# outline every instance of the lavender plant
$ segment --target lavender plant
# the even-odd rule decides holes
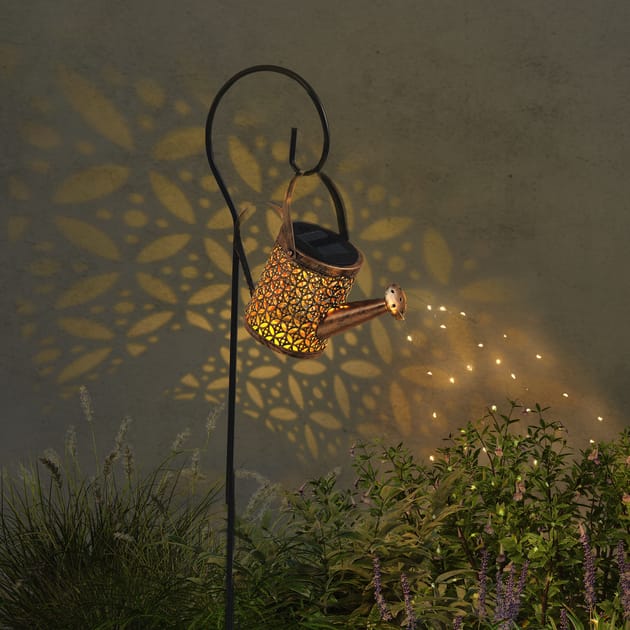
[[[411,589],[406,575],[402,572],[401,577],[401,583],[406,615],[406,619],[405,621],[407,630],[416,630],[416,617],[412,600]]]
[[[380,562],[377,556],[373,556],[374,578],[374,589],[375,599],[379,609],[381,621],[391,621],[393,617],[386,602],[382,592]]]
[[[589,537],[583,525],[581,523],[579,527],[580,533],[580,542],[582,546],[584,559],[583,560],[583,578],[585,601],[590,617],[592,615],[596,605],[596,597],[595,593],[596,575],[593,553],[590,543]]]
[[[517,620],[519,616],[520,604],[521,597],[523,594],[527,572],[528,563],[526,562],[523,567],[517,584],[515,584],[515,565],[511,563],[508,575],[507,583],[504,584],[502,572],[498,570],[496,580],[496,602],[494,618],[499,624],[499,630],[508,630]]]
[[[629,622],[630,618],[630,565],[626,559],[626,553],[623,541],[619,541],[616,550],[616,555],[619,574],[619,589],[623,612],[623,619]]]

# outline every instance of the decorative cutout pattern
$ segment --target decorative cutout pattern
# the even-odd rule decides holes
[[[323,319],[329,310],[342,306],[345,302],[353,283],[353,277],[342,275],[333,277],[314,272],[296,263],[280,245],[276,244],[266,265],[245,314],[246,323],[253,335],[272,348],[279,348],[295,356],[314,356],[319,354],[325,349],[327,340],[319,338],[316,333],[319,322]]]

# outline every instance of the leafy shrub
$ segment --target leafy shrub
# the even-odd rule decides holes
[[[603,614],[620,618],[623,614],[618,592],[620,576],[614,550],[621,541],[627,548],[630,537],[630,516],[626,498],[630,483],[630,431],[626,431],[612,444],[591,445],[577,457],[567,444],[566,430],[560,422],[545,420],[545,409],[524,410],[514,403],[507,415],[491,411],[480,422],[468,424],[442,451],[434,471],[440,476],[452,470],[461,470],[460,484],[451,496],[462,508],[443,532],[448,566],[457,566],[465,557],[465,563],[479,571],[484,552],[494,560],[497,574],[509,574],[512,566],[527,567],[527,575],[521,596],[523,606],[521,618],[529,621],[530,627],[544,627],[559,616],[562,608],[568,609],[576,620],[588,623],[598,601]],[[590,575],[585,575],[584,556],[586,531],[594,561]],[[589,603],[584,580],[590,584],[593,595]],[[523,432],[514,431],[529,418],[531,422]]]
[[[276,521],[242,522],[238,570],[244,584],[245,605],[269,612],[267,627],[327,628],[435,628],[458,627],[494,628],[625,627],[629,624],[630,607],[626,553],[630,539],[630,431],[626,431],[613,443],[593,445],[576,455],[567,444],[566,429],[558,422],[545,420],[546,409],[525,410],[513,403],[505,415],[491,409],[485,417],[469,424],[449,440],[431,466],[420,465],[403,446],[360,445],[354,451],[355,484],[350,488],[339,488],[335,473],[309,482],[298,494],[288,495]]]
[[[298,492],[289,492],[264,480],[238,523],[235,563],[236,627],[257,629],[390,629],[491,628],[630,629],[630,574],[627,561],[630,538],[630,429],[610,443],[593,445],[576,454],[569,446],[565,429],[559,422],[545,420],[547,410],[537,406],[531,411],[512,403],[506,414],[494,410],[449,437],[432,462],[421,464],[403,445],[361,444],[351,450],[354,483],[345,488],[336,472],[308,481]],[[72,435],[67,442],[64,462],[51,452],[16,476],[3,475],[0,521],[0,628],[222,628],[224,592],[223,512],[217,510],[217,484],[209,485],[198,470],[198,451],[183,452],[179,435],[169,458],[145,478],[135,473],[123,426],[112,451],[89,479],[80,471]],[[90,400],[83,391],[84,412],[92,423]]]
[[[379,557],[385,571],[398,571],[406,566],[416,591],[414,606],[422,612],[425,608],[433,619],[446,623],[456,601],[452,598],[439,596],[431,582],[445,582],[450,575],[430,576],[430,541],[445,520],[460,508],[447,505],[449,481],[446,477],[440,490],[435,488],[426,468],[414,462],[412,456],[400,447],[384,449],[380,454],[366,446],[357,448],[354,463],[357,480],[352,488],[339,488],[335,472],[309,482],[297,493],[285,496],[285,503],[274,521],[247,522],[241,524],[238,569],[240,577],[250,589],[241,593],[241,603],[274,613],[264,628],[365,628],[366,620],[376,624],[379,618],[379,610],[374,601],[372,582],[374,558]],[[402,596],[403,585],[387,583],[386,597]],[[402,617],[405,607],[401,605],[392,605],[393,616]]]

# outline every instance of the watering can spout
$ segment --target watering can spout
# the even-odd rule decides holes
[[[330,310],[318,325],[316,335],[321,339],[326,339],[332,335],[340,333],[385,313],[389,313],[398,320],[403,320],[406,309],[406,296],[404,290],[396,283],[388,285],[383,299],[376,299],[355,301]]]

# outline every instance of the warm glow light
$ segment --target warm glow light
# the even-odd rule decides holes
[[[601,416],[599,416],[598,415],[597,420],[601,422],[602,420],[603,422],[603,417]]]
[[[460,314],[461,316],[466,317],[466,313],[463,311],[461,311]]]
[[[503,334],[503,338],[506,339],[507,339],[507,334]]]
[[[432,455],[430,455],[429,458],[430,461],[433,462],[435,461],[435,457]]]
[[[427,306],[427,310],[431,311],[432,309],[432,307],[429,303]]]
[[[491,407],[492,412],[493,411],[497,411],[497,407],[494,403]]]
[[[440,306],[439,309],[440,311],[445,312],[447,310],[445,306]]]
[[[478,343],[478,347],[481,348],[485,347],[484,346],[484,344],[482,343]]]
[[[497,358],[496,361],[495,361],[497,365],[500,365],[502,361],[500,358]]]
[[[432,414],[432,416],[435,420],[437,417],[437,412],[434,411]]]
[[[540,354],[536,354],[536,358],[538,359],[542,359],[542,356]]]
[[[453,384],[455,383],[455,379],[454,377],[450,377],[449,380],[449,382]]]
[[[413,341],[412,337],[413,336],[409,335],[408,334],[407,339],[410,343],[411,342]]]
[[[316,356],[324,350],[328,340],[317,335],[318,323],[328,314],[329,310],[345,303],[360,264],[350,267],[345,275],[326,273],[320,268],[310,268],[304,263],[296,261],[286,250],[279,237],[276,242],[245,312],[245,326],[262,343],[276,350],[295,356]],[[312,309],[306,317],[302,304],[309,304]]]
[[[516,375],[513,373],[511,373],[511,378],[515,380],[516,379]]]
[[[467,370],[469,371],[473,371],[473,366],[469,364],[466,367]]]
[[[564,392],[562,395],[563,397],[568,398],[569,394],[568,396],[568,393]]]
[[[445,324],[441,324],[440,327],[442,329],[446,329],[446,325]]]
[[[427,371],[427,375],[431,376],[433,375],[432,371]]]

